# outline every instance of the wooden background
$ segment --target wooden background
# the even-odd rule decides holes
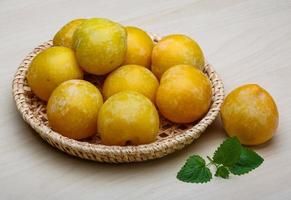
[[[88,1],[50,0],[45,1],[33,0],[0,0],[0,7],[0,115],[0,199],[30,199],[95,199],[213,199],[291,199],[291,132],[290,128],[291,110],[291,1],[277,0],[203,0],[197,1],[189,0],[147,1],[125,0]],[[263,165],[253,172],[242,177],[232,176],[229,180],[213,179],[209,184],[187,184],[177,181],[175,175],[188,156],[192,154],[210,155],[226,136],[218,120],[194,143],[181,151],[161,159],[145,163],[117,165],[103,164],[81,160],[67,155],[51,147],[38,136],[21,118],[17,112],[11,94],[11,82],[17,67],[26,54],[39,44],[52,38],[55,32],[64,24],[73,18],[103,17],[115,20],[125,25],[139,26],[147,31],[163,35],[174,33],[182,33],[193,37],[202,47],[207,58],[211,62],[223,79],[227,92],[244,83],[257,83],[269,91],[276,101],[280,112],[280,124],[276,135],[271,142],[255,148],[265,159]]]

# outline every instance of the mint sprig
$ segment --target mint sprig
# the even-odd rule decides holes
[[[225,166],[231,166],[233,165],[239,160],[240,156],[241,149],[242,147],[239,141],[235,136],[234,138],[226,139],[217,149],[214,154],[213,158],[213,162],[214,162],[217,164],[221,164]]]
[[[215,176],[224,178],[225,179],[229,178],[229,170],[224,166],[219,166],[216,171]]]
[[[186,162],[177,175],[177,179],[184,182],[193,183],[204,183],[208,182],[212,179],[212,175],[209,165],[214,165],[216,169],[215,176],[220,177],[225,179],[229,178],[229,174],[231,173],[235,175],[242,175],[247,173],[251,171],[261,165],[264,159],[257,154],[257,153],[250,149],[242,146],[239,141],[236,137],[232,137],[227,139],[218,147],[213,156],[213,158],[207,157],[209,161],[207,165],[205,160],[201,156],[197,155],[193,155],[188,158]]]
[[[255,152],[250,149],[246,148],[242,148],[241,151],[240,158],[237,163],[236,162],[233,166],[229,167],[230,172],[235,175],[242,175],[247,173],[251,171],[261,165],[264,160],[262,157],[261,157]]]
[[[211,180],[212,176],[212,175],[209,168],[206,165],[205,160],[201,157],[197,155],[193,155],[188,158],[185,164],[179,172],[178,171],[177,177],[179,180],[183,180],[184,182],[197,183],[205,183]]]

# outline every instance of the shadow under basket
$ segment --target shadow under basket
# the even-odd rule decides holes
[[[155,142],[149,144],[134,146],[129,145],[125,146],[108,146],[101,144],[100,139],[97,135],[93,137],[85,140],[79,141],[67,138],[58,133],[53,131],[49,126],[46,113],[46,103],[38,99],[32,92],[27,83],[26,76],[29,66],[33,58],[40,52],[52,46],[52,42],[50,41],[42,44],[37,47],[30,53],[26,57],[18,68],[13,80],[13,95],[17,108],[26,122],[45,140],[53,146],[71,155],[86,159],[100,162],[115,163],[139,162],[163,157],[167,155],[183,148],[187,145],[191,143],[200,136],[203,131],[214,121],[218,114],[222,103],[224,99],[224,92],[223,83],[210,64],[205,64],[204,72],[212,83],[212,101],[210,109],[202,119],[193,123],[180,125],[172,123],[162,117],[161,118],[161,124],[157,139]],[[99,79],[92,75],[88,75],[84,78],[98,86],[100,84]],[[156,36],[152,36],[154,43],[160,39]]]

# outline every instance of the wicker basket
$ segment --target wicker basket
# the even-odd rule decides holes
[[[97,135],[86,140],[79,141],[67,138],[53,131],[49,126],[46,114],[46,103],[40,100],[32,93],[30,88],[27,83],[26,74],[31,61],[38,53],[52,46],[52,42],[50,41],[42,44],[35,48],[23,61],[17,70],[13,82],[13,94],[16,105],[24,120],[45,140],[53,146],[71,155],[90,160],[111,163],[116,163],[137,162],[160,158],[181,149],[187,145],[193,142],[194,139],[198,138],[203,131],[214,121],[218,114],[224,98],[224,90],[222,81],[218,76],[210,64],[206,64],[204,72],[208,77],[212,84],[213,95],[212,98],[212,104],[209,111],[199,122],[183,125],[174,124],[161,117],[161,125],[157,140],[156,142],[150,144],[134,146],[108,146],[101,144],[100,139]],[[97,86],[101,83],[93,76],[89,76],[86,78]],[[159,38],[153,35],[153,39],[156,43]]]

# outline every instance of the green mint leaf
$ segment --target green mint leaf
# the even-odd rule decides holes
[[[224,178],[225,179],[229,178],[229,172],[227,168],[223,166],[219,166],[221,167],[218,167],[216,172],[215,175],[215,176]]]
[[[205,161],[203,158],[197,155],[194,155],[189,157],[184,165],[178,173],[177,175],[177,179],[178,179],[181,181],[191,183],[205,183],[209,181],[212,177],[212,175],[209,168],[206,166]]]
[[[245,174],[256,168],[261,165],[264,160],[264,159],[255,152],[253,150],[243,147],[242,146],[240,157],[237,163],[236,162],[234,166],[229,167],[230,172],[235,175],[240,175]]]
[[[218,164],[221,164],[227,166],[231,166],[233,165],[239,160],[241,151],[241,145],[239,141],[236,137],[232,137],[225,140],[218,148],[215,152],[213,157],[213,161]]]

